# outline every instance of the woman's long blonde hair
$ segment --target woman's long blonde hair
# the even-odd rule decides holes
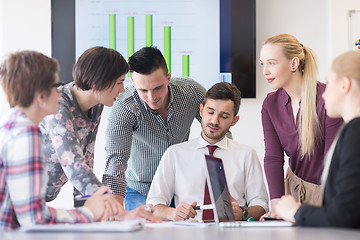
[[[264,44],[275,44],[281,46],[283,49],[284,54],[288,59],[292,59],[295,57],[299,58],[300,62],[297,71],[301,71],[302,75],[302,95],[300,108],[299,125],[299,135],[300,141],[299,148],[301,148],[301,155],[303,159],[306,154],[308,154],[310,158],[314,151],[317,140],[318,133],[320,128],[316,110],[317,88],[317,65],[315,53],[312,49],[299,43],[299,42],[294,36],[287,34],[280,34],[271,37],[265,40]]]

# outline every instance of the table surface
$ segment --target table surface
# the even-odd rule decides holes
[[[75,240],[83,239],[90,240],[124,240],[128,239],[135,240],[157,240],[166,239],[175,240],[194,239],[201,240],[224,239],[229,240],[233,239],[242,240],[253,239],[294,240],[340,240],[360,240],[360,230],[328,228],[316,228],[294,227],[259,227],[237,228],[222,228],[217,226],[201,227],[186,226],[162,227],[153,227],[146,224],[143,228],[134,232],[122,232],[108,233],[100,232],[94,233],[56,232],[47,232],[27,233],[16,231],[0,232],[0,240],[59,240],[57,239]]]

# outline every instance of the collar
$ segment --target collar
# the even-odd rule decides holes
[[[291,100],[289,94],[288,96],[287,92],[282,88],[278,90],[279,92],[279,96],[281,100],[280,100],[283,105],[285,105],[289,104]]]
[[[218,142],[214,144],[210,144],[211,145],[215,145],[219,147],[217,148],[224,149],[228,149],[229,144],[229,140],[225,135],[225,138]],[[207,145],[209,145],[209,143],[200,136],[200,137],[197,138],[196,144],[196,148],[198,149],[207,148]]]

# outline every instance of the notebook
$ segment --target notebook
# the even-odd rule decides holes
[[[234,213],[233,212],[230,197],[229,191],[226,179],[225,174],[223,163],[221,159],[210,155],[205,155],[206,164],[208,173],[207,179],[211,201],[214,206],[214,218],[215,222],[219,223],[219,227],[263,227],[286,226],[292,226],[295,224],[281,220],[271,221],[267,221],[263,222],[255,221],[250,222],[246,221],[235,221]]]
[[[118,222],[119,221],[109,222],[103,222],[85,223],[67,224],[69,223],[59,224],[37,224],[29,226],[24,226],[20,228],[20,231],[25,232],[130,232],[140,230],[143,226],[145,222],[143,219],[136,219],[134,220],[130,220]]]

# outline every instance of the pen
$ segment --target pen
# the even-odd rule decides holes
[[[78,195],[74,197],[74,200],[77,201],[84,201],[91,197],[91,195]]]
[[[208,204],[210,205],[195,206],[192,208],[195,210],[201,210],[214,209],[214,205],[212,204]]]
[[[77,201],[85,201],[89,198],[93,196],[91,195],[78,195],[74,197],[74,200]],[[110,192],[106,192],[103,194],[107,194]]]

